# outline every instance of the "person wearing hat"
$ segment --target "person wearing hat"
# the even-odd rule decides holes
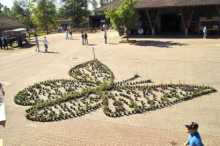
[[[185,126],[187,129],[187,133],[189,133],[188,139],[186,143],[185,142],[185,146],[204,146],[202,142],[201,136],[200,135],[198,131],[199,126],[196,122],[192,122],[189,124],[185,125]]]

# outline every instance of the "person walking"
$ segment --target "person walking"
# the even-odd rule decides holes
[[[84,37],[85,41],[85,45],[88,45],[88,35],[85,31]]]
[[[189,134],[188,139],[184,145],[187,146],[204,146],[202,142],[201,136],[200,135],[198,131],[199,125],[195,122],[191,122],[190,124],[186,124],[185,126],[187,129],[187,133]]]
[[[104,30],[104,34],[105,44],[107,44],[107,30]]]
[[[69,32],[67,28],[65,33],[66,35],[66,40],[69,40]]]
[[[82,45],[85,45],[85,36],[83,31],[81,31],[81,33]]]
[[[70,36],[70,40],[74,39],[72,37],[72,30],[69,31]]]
[[[4,91],[2,83],[0,81],[0,104],[3,103],[3,99],[5,95],[5,91]]]
[[[0,48],[3,49],[2,37],[0,37]]]
[[[8,41],[7,36],[5,36],[3,41],[4,41],[5,48],[8,49]]]
[[[5,50],[7,47],[7,41],[5,37],[6,36],[2,36],[1,41],[2,39],[2,45]]]
[[[35,38],[36,48],[36,52],[40,52],[40,47],[38,37],[36,32],[35,34]]]
[[[48,44],[49,44],[46,36],[45,36],[43,41],[45,49],[45,53],[49,52],[48,51]]]
[[[207,27],[205,25],[203,28],[203,39],[206,39],[207,37]]]

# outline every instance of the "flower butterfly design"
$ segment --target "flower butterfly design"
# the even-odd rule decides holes
[[[77,65],[70,70],[69,73],[73,80],[62,79],[58,80],[50,80],[35,84],[18,92],[14,99],[16,104],[26,106],[32,106],[26,110],[26,117],[30,120],[42,122],[57,121],[82,116],[98,109],[102,108],[105,115],[112,117],[120,117],[160,109],[180,102],[211,93],[216,92],[214,88],[206,86],[202,86],[182,84],[154,84],[149,80],[136,81],[139,77],[138,75],[126,80],[119,82],[114,82],[114,75],[109,68],[98,60],[94,59],[85,63]]]

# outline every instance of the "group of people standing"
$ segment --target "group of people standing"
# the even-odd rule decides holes
[[[84,31],[81,31],[82,46],[83,45],[88,45],[89,44],[88,37],[88,33]],[[72,40],[73,35],[72,30],[68,27],[65,32],[65,39],[68,40]],[[108,40],[107,36],[107,32],[108,28],[107,30],[107,25],[103,24],[102,29],[102,30],[104,33],[104,41],[106,45],[108,43],[107,39]]]
[[[0,48],[3,49],[8,49],[8,42],[6,36],[1,36],[0,39]]]
[[[36,52],[40,52],[40,43],[38,42],[40,42],[38,38],[38,36],[35,32],[35,40],[36,48]],[[46,36],[45,36],[42,42],[43,42],[44,47],[45,51],[46,54],[48,51],[48,47],[49,43]]]
[[[71,29],[67,29],[65,33],[66,33],[66,40],[72,40],[73,39],[72,36],[72,30]]]

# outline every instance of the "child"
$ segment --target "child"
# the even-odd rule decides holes
[[[40,52],[40,47],[38,37],[36,33],[35,32],[35,37],[36,49],[37,52]]]
[[[43,44],[44,43],[45,48],[45,52],[48,52],[48,42],[46,36],[44,38]]]
[[[88,37],[87,33],[84,34],[85,40],[85,44],[88,45]]]

